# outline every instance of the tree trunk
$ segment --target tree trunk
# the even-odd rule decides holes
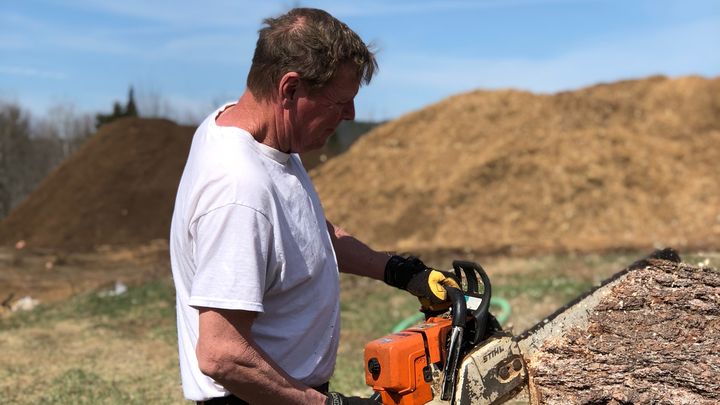
[[[529,360],[531,394],[539,404],[720,404],[720,274],[714,269],[693,267],[687,264],[660,260],[649,260],[644,268],[634,270],[602,300],[590,316],[587,328],[570,330],[566,335],[546,342]]]

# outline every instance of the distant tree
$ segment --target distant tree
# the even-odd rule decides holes
[[[98,127],[124,117],[137,117],[138,115],[136,104],[134,98],[134,92],[132,86],[130,86],[128,94],[128,100],[124,108],[117,100],[113,103],[113,113],[108,115],[100,113],[96,115],[96,126]]]
[[[81,145],[85,142],[94,131],[94,118],[89,114],[80,114],[75,112],[74,106],[70,103],[61,103],[49,108],[45,117],[33,120],[31,134],[33,149],[33,155],[36,159],[35,167],[43,176],[63,160],[69,156]]]
[[[115,101],[113,105],[113,113],[112,115],[116,117],[120,117],[124,115],[124,111],[122,107],[118,101]]]
[[[125,112],[126,116],[128,116],[137,117],[138,115],[137,109],[134,97],[134,93],[132,85],[129,90],[127,105],[126,104]]]
[[[138,111],[138,116],[150,118],[169,118],[173,116],[175,112],[169,101],[163,96],[160,89],[151,85],[145,84],[139,86],[134,94]]]
[[[64,103],[51,108],[44,118],[34,119],[18,105],[0,101],[0,219],[5,216],[21,201],[59,164],[84,142],[94,130],[93,119],[90,115],[76,114],[72,104]]]
[[[28,161],[27,157],[30,150],[30,127],[28,118],[16,104],[0,103],[0,216],[4,217],[24,192],[24,172]]]

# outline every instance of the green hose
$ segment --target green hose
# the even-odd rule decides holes
[[[507,322],[511,314],[511,306],[509,301],[501,297],[492,297],[490,301],[491,308],[494,305],[499,311],[496,317],[498,322],[502,327]]]
[[[393,328],[391,332],[396,333],[401,331],[419,322],[424,319],[424,315],[421,311],[415,314],[402,320],[397,324]]]
[[[507,321],[511,313],[511,305],[506,299],[499,297],[492,297],[490,301],[490,306],[495,308],[500,311],[495,315],[496,311],[492,311],[500,325],[504,325]],[[392,333],[396,333],[416,324],[424,319],[424,313],[419,312],[402,320],[392,328]]]

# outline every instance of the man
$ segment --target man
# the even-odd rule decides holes
[[[370,82],[377,65],[373,54],[351,29],[324,11],[298,7],[279,17],[267,19],[260,31],[246,90],[239,100],[215,110],[197,129],[177,194],[171,232],[171,262],[176,289],[180,367],[185,397],[205,404],[364,404],[373,402],[328,391],[327,384],[334,367],[339,338],[339,270],[377,279],[412,292],[427,304],[444,302],[444,274],[427,268],[419,259],[387,255],[373,250],[327,221],[313,186],[297,154],[322,147],[341,121],[354,119],[354,98],[361,84]]]

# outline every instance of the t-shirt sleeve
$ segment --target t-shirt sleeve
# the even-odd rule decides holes
[[[194,256],[196,260],[196,271],[191,286],[189,304],[196,307],[207,307],[225,309],[234,309],[263,312],[263,297],[269,256],[272,240],[272,225],[266,216],[250,207],[239,204],[228,204],[206,213],[196,221],[194,229]]]

